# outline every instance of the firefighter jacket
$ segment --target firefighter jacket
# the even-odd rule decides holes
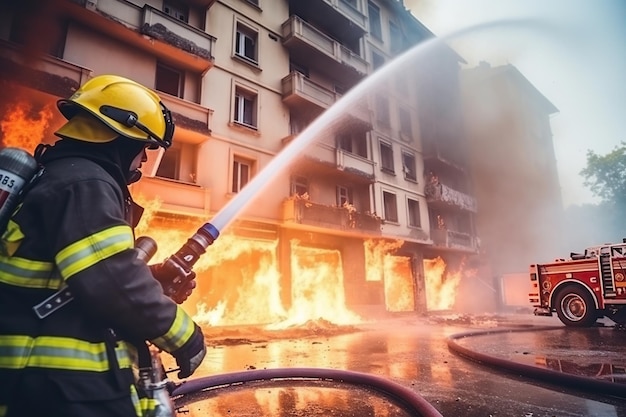
[[[163,293],[160,285],[153,277],[145,262],[138,260],[134,245],[134,233],[130,222],[132,203],[126,186],[122,187],[101,164],[84,158],[70,157],[48,161],[45,165],[45,172],[25,197],[3,236],[4,252],[0,257],[0,381],[0,416],[6,414],[12,391],[24,373],[43,373],[69,401],[103,401],[125,395],[136,399],[132,363],[134,349],[129,340],[149,341],[166,352],[174,352],[199,335],[197,326],[183,310]],[[32,308],[63,286],[67,285],[74,297],[72,301],[44,319],[36,316]]]

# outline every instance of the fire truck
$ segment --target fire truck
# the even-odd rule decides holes
[[[598,318],[608,317],[623,329],[626,324],[626,238],[619,244],[607,244],[589,247],[582,253],[571,253],[569,259],[558,259],[550,263],[530,265],[531,292],[529,294],[529,300],[533,306],[535,315],[550,316],[555,312],[562,323],[568,326],[579,327],[589,327],[595,324]]]

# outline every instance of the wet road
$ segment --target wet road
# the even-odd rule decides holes
[[[528,324],[561,327],[557,330],[504,333],[459,339],[458,343],[466,348],[529,365],[598,378],[626,387],[626,332],[618,332],[608,328],[566,329],[550,318],[518,316],[479,317],[459,319],[451,316],[431,316],[427,318],[405,318],[364,325],[349,329],[321,325],[290,332],[254,332],[250,329],[207,329],[212,347],[194,379],[203,376],[250,370],[296,367],[342,369],[379,376],[414,390],[443,416],[483,417],[498,416],[542,417],[565,416],[626,417],[626,400],[597,394],[583,386],[564,387],[543,381],[496,370],[466,359],[450,351],[446,343],[450,336],[472,330],[507,327]],[[409,415],[396,403],[371,391],[333,382],[281,381],[272,383],[252,384],[220,390],[204,395],[204,400],[187,405],[188,416],[356,416],[360,417],[373,416],[403,417]]]

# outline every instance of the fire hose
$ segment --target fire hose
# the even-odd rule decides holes
[[[429,403],[416,392],[409,388],[384,378],[370,374],[351,371],[320,368],[278,368],[272,369],[254,370],[230,373],[199,378],[182,382],[171,393],[176,409],[186,404],[185,395],[193,394],[208,390],[253,382],[304,379],[330,381],[338,383],[369,388],[382,394],[392,399],[413,417],[443,417],[440,413]]]

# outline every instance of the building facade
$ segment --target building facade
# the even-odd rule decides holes
[[[528,268],[530,264],[553,258],[565,252],[566,245],[563,227],[563,207],[550,120],[559,110],[513,65],[492,66],[482,61],[477,67],[463,70],[461,74],[466,136],[475,195],[480,209],[476,217],[477,228],[481,238],[482,277],[496,289],[506,284],[525,293],[528,286]]]
[[[240,211],[232,213],[233,220],[220,240],[251,243],[229,258],[224,247],[206,256],[216,258],[198,269],[200,286],[207,285],[200,300],[211,309],[228,295],[229,301],[222,304],[223,318],[242,306],[243,298],[256,300],[260,315],[222,322],[271,322],[303,303],[303,289],[343,304],[351,311],[364,315],[391,312],[423,312],[428,309],[424,260],[441,257],[452,265],[477,254],[476,204],[467,166],[459,77],[460,57],[436,39],[398,0],[70,0],[1,2],[0,56],[3,88],[10,92],[1,103],[4,115],[12,111],[18,102],[28,102],[32,109],[47,109],[60,97],[67,97],[91,76],[110,73],[125,76],[157,90],[176,121],[174,144],[167,152],[151,151],[141,181],[131,187],[134,195],[155,204],[150,233],[182,232],[166,241],[177,247],[199,226],[227,207],[240,191],[268,166],[276,171]],[[62,120],[52,111],[40,140],[49,141]],[[260,275],[272,275],[272,291],[258,291]],[[321,275],[336,285],[328,294],[315,282]],[[272,165],[286,148],[297,150],[291,159]],[[312,138],[306,146],[298,142],[301,137]],[[3,145],[11,145],[4,132]]]

